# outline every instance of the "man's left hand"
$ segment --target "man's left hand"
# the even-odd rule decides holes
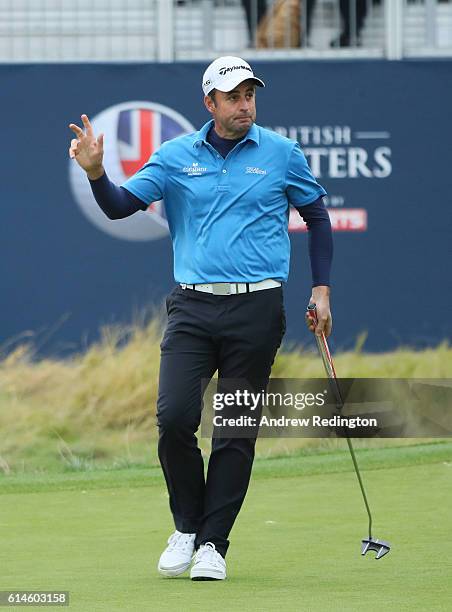
[[[331,333],[332,327],[332,319],[329,302],[330,288],[327,286],[317,286],[312,288],[312,294],[310,299],[310,303],[316,303],[317,322],[318,320],[317,327],[311,317],[310,319],[308,311],[306,314],[306,323],[309,329],[317,335],[321,335],[323,331],[327,338]]]

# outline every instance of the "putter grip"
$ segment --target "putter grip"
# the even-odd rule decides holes
[[[325,334],[322,332],[321,336],[315,334],[316,341],[324,366],[326,372],[328,377],[332,379],[337,378],[333,362],[327,341]],[[316,307],[316,303],[309,303],[307,307],[307,314],[314,322],[316,328],[318,321]]]
[[[314,303],[309,303],[307,307],[307,312],[308,316],[314,320],[315,325],[317,325],[318,321],[316,309],[316,304]]]

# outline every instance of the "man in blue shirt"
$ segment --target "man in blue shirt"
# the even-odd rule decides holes
[[[210,379],[217,370],[220,379],[244,379],[256,391],[266,388],[275,356],[285,331],[282,285],[288,277],[290,248],[288,233],[289,203],[296,207],[307,223],[313,284],[311,300],[317,304],[318,323],[315,333],[330,333],[329,276],[332,254],[331,224],[322,199],[326,192],[315,180],[297,143],[256,125],[255,88],[265,86],[243,59],[229,56],[216,59],[205,71],[202,82],[205,106],[213,118],[197,132],[165,142],[143,167],[119,188],[109,180],[103,167],[103,136],[95,137],[87,115],[81,115],[85,130],[71,123],[75,136],[68,152],[87,173],[97,202],[111,220],[125,217],[163,198],[174,250],[174,277],[178,284],[166,300],[168,322],[162,342],[157,413],[159,432],[159,457],[166,480],[176,531],[171,535],[157,565],[161,575],[176,576],[190,568],[192,580],[223,580],[226,576],[225,554],[229,545],[228,537],[247,491],[254,456],[255,438],[213,437],[206,479],[195,434],[201,420],[201,379]]]

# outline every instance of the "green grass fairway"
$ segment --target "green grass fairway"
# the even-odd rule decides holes
[[[366,535],[367,520],[350,459],[346,451],[256,461],[253,480],[243,509],[232,533],[228,564],[228,579],[224,583],[191,581],[185,576],[175,579],[162,579],[156,572],[157,559],[172,528],[163,480],[158,469],[135,469],[63,474],[1,476],[0,487],[0,589],[70,590],[70,610],[87,612],[114,611],[265,611],[359,611],[366,610],[421,611],[452,610],[452,442],[444,442],[396,449],[363,450],[357,453],[374,514],[374,536],[391,541],[392,551],[380,561],[360,555],[360,539]]]

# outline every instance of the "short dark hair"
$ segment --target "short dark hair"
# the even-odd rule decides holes
[[[215,96],[215,91],[217,90],[213,89],[208,93],[208,95],[214,103],[215,105],[216,101]]]

